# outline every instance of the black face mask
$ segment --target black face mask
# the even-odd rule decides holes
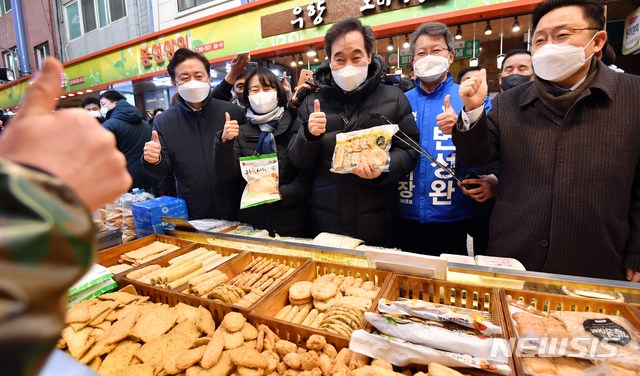
[[[527,82],[530,81],[530,80],[532,76],[528,76],[517,74],[512,74],[506,77],[502,77],[501,82],[501,90],[506,91],[519,85]]]

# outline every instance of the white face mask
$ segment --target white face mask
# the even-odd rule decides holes
[[[209,83],[204,82],[195,80],[192,80],[184,84],[178,86],[178,92],[181,97],[186,101],[192,103],[199,103],[205,100],[209,94],[211,88]]]
[[[89,114],[94,117],[97,118],[101,117],[102,116],[101,111],[89,111]]]
[[[335,70],[332,69],[332,75],[334,80],[339,87],[346,92],[350,92],[354,90],[362,84],[366,80],[368,72],[368,65],[364,66],[356,66],[348,65],[343,68]]]
[[[422,81],[430,83],[435,81],[441,77],[444,73],[448,71],[449,65],[449,58],[435,55],[428,55],[417,61],[416,60],[413,66],[415,75],[421,79]]]
[[[102,106],[100,110],[100,115],[101,113],[102,117],[106,117],[107,114],[110,109],[104,106]]]
[[[587,44],[584,48],[566,44],[546,44],[537,51],[532,57],[532,61],[535,74],[542,79],[553,82],[557,82],[565,80],[578,71],[584,64],[588,60],[585,56],[585,49],[595,38],[596,34]],[[589,59],[594,55],[592,54]]]
[[[268,113],[272,111],[276,108],[278,103],[277,92],[275,91],[261,91],[249,95],[249,100],[251,108],[258,114],[264,114]]]

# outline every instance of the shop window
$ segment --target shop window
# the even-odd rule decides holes
[[[3,15],[11,10],[11,4],[10,0],[0,0],[0,15]]]
[[[67,19],[69,38],[71,40],[79,37],[84,34],[106,26],[113,22],[126,17],[126,8],[124,0],[76,0],[65,6]]]
[[[120,19],[125,17],[126,15],[126,8],[124,0],[109,0],[110,17],[111,21],[112,22]]]
[[[15,72],[17,72],[17,64],[16,60],[17,56],[17,47],[13,47],[8,49],[9,51],[3,53],[3,58],[4,66],[7,68],[11,69]]]
[[[211,2],[212,0],[177,0],[178,2],[178,12],[183,11],[197,6]]]
[[[81,0],[82,13],[83,25],[85,34],[86,33],[96,29],[97,27],[96,16],[96,12],[94,0]]]
[[[66,7],[66,14],[68,29],[69,39],[74,39],[80,37],[82,34],[82,29],[79,10],[79,6],[77,2],[74,2]]]
[[[50,50],[48,41],[44,43],[39,45],[35,47],[34,48],[36,63],[37,68],[39,71],[42,67],[46,58],[46,57],[50,55]]]

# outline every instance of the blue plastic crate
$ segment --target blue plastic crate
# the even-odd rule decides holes
[[[163,233],[164,228],[170,225],[159,218],[162,217],[167,217],[182,218],[188,221],[188,216],[186,202],[182,199],[169,196],[163,196],[158,198],[137,203],[131,205],[135,225],[138,237],[141,237],[155,233]]]

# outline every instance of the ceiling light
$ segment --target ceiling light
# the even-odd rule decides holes
[[[89,93],[93,92],[93,90],[91,89],[87,89],[86,92]]]
[[[74,93],[70,93],[69,92],[68,97],[72,97],[76,95]]]
[[[512,28],[512,32],[516,32],[520,31],[520,26],[517,15],[515,18],[514,23]]]
[[[79,95],[81,95],[85,92],[80,91],[76,93]]]
[[[301,54],[299,57],[298,63],[297,61],[298,65],[303,65],[304,63],[304,62]]]
[[[318,57],[314,57],[313,62],[318,63],[319,61]]]
[[[306,53],[307,56],[310,57],[315,57],[317,54],[316,50],[315,50],[311,45],[309,49]]]
[[[410,47],[410,43],[409,41],[408,34],[405,38],[405,41],[403,45],[403,48],[406,49]]]
[[[394,49],[393,41],[391,37],[390,36],[389,41],[387,48],[388,51],[393,51]]]
[[[60,99],[64,99],[67,97],[65,95],[61,95],[60,98]]]
[[[456,31],[455,39],[458,40],[462,39],[462,32],[461,27],[459,24]]]
[[[484,34],[487,35],[487,36],[492,34],[492,30],[490,22],[487,19],[487,24],[485,29]]]
[[[295,54],[292,58],[292,62],[291,60],[290,65],[292,67],[296,67],[297,63],[296,62]]]

